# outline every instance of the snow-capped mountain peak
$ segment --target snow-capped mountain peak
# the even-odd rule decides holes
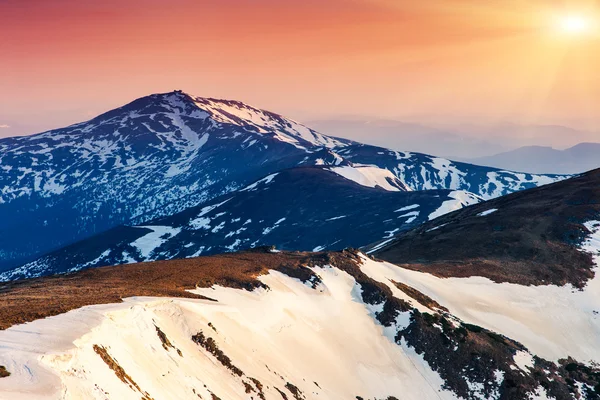
[[[175,212],[247,185],[268,174],[303,163],[314,164],[318,155],[325,163],[336,162],[333,156],[321,153],[329,147],[342,146],[349,142],[329,138],[276,114],[256,109],[239,102],[194,97],[180,91],[146,96],[85,122],[35,135],[0,140],[0,217],[3,221],[0,231],[7,229],[13,233],[0,243],[0,266],[37,251],[44,251],[110,228],[135,218],[143,221]],[[24,223],[41,234],[49,229],[59,229],[48,234],[49,244],[40,239],[33,243],[17,235]]]
[[[136,100],[124,106],[100,115],[91,120],[69,126],[72,134],[88,134],[96,132],[102,125],[119,123],[124,127],[132,125],[142,119],[159,115],[166,117],[178,128],[184,138],[193,143],[199,140],[189,129],[188,122],[200,123],[206,121],[213,126],[239,127],[246,131],[263,134],[287,143],[304,150],[309,150],[313,147],[323,148],[332,148],[351,143],[351,141],[333,138],[321,134],[293,120],[272,112],[259,109],[239,101],[199,97],[177,90],[172,92],[149,95]],[[28,138],[50,139],[59,140],[64,138],[58,134],[57,129],[39,135],[35,135]],[[160,133],[155,130],[149,129],[154,133]]]
[[[335,172],[362,185],[394,191],[443,189],[464,190],[487,199],[565,178],[561,176],[521,174],[454,162],[422,154],[404,153],[325,136],[283,116],[235,101],[196,97],[180,91],[146,96],[85,122],[35,135],[0,140],[0,235],[0,272],[31,261],[45,253],[124,224],[143,224],[154,219],[171,215],[241,189],[266,176],[292,167],[317,165],[336,167]]]
[[[321,134],[295,121],[274,113],[258,109],[239,101],[222,100],[211,98],[204,98],[187,95],[202,110],[208,112],[213,120],[222,124],[239,125],[262,134],[271,134],[274,138],[293,145],[298,148],[307,150],[314,146],[329,148],[338,147],[349,143],[351,141],[332,138]]]

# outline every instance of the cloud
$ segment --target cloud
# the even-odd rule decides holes
[[[10,128],[10,126],[6,124],[0,124],[0,129],[5,128]]]

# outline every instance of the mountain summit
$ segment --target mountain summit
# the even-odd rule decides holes
[[[257,109],[240,102],[194,97],[180,91],[147,96],[85,122],[35,135],[0,140],[0,271],[19,265],[52,251],[123,224],[139,224],[185,210],[247,186],[269,175],[288,168],[319,165],[346,168],[336,170],[344,177],[368,186],[407,190],[447,189],[468,191],[483,198],[491,198],[565,178],[561,176],[521,174],[460,163],[416,153],[398,152],[322,135],[296,122],[274,113]]]
[[[194,98],[180,91],[144,97],[86,122],[32,136],[5,139],[0,141],[0,208],[1,224],[0,267],[105,230],[134,218],[149,219],[175,212],[244,186],[273,171],[294,166],[302,162],[311,150],[345,146],[351,142],[325,137],[291,120],[235,102]],[[314,156],[326,162],[329,155],[325,152]]]

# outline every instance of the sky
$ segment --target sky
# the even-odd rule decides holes
[[[474,134],[484,136],[492,125],[504,123],[527,125],[565,125],[588,133],[600,131],[600,0],[296,0],[0,0],[0,137],[33,133],[82,121],[147,94],[181,89],[196,96],[236,99],[304,121],[338,118],[377,118],[413,122],[433,126],[485,126]],[[548,144],[557,143],[559,134],[549,134],[541,139]]]

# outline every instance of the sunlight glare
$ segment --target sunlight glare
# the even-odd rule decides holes
[[[564,32],[571,34],[581,34],[587,32],[591,27],[590,21],[584,17],[580,15],[570,15],[566,17],[561,21],[561,27]]]

